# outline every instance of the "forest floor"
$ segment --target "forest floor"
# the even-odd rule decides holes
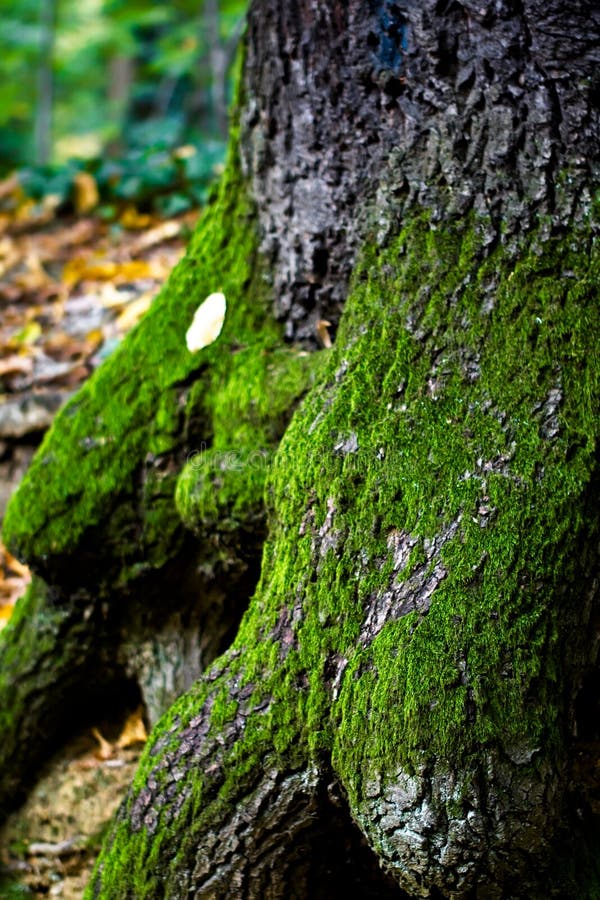
[[[105,831],[133,777],[146,735],[139,711],[135,713],[115,732],[115,723],[107,722],[75,737],[47,762],[25,804],[8,819],[0,834],[0,896],[5,900],[21,897],[58,897],[64,900],[80,900],[93,869]]]
[[[197,212],[162,220],[139,211],[132,205],[123,207],[117,219],[106,221],[86,209],[85,195],[79,207],[61,215],[50,197],[36,203],[25,198],[13,178],[0,183],[0,521],[9,498],[58,409],[140,319],[183,252]],[[0,833],[0,897],[59,897],[71,900],[81,897],[95,861],[103,834],[134,773],[146,735],[139,709],[124,721],[99,722],[93,730],[74,736],[68,745],[49,760],[26,804],[10,818]],[[29,571],[0,544],[0,629],[9,621],[15,603],[30,579]]]

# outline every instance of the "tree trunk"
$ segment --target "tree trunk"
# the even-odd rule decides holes
[[[227,77],[229,65],[227,50],[220,33],[220,13],[218,0],[205,0],[201,24],[208,44],[208,56],[210,76],[210,88],[211,104],[210,112],[211,124],[214,134],[223,139],[227,137],[228,122],[227,115]]]
[[[189,637],[189,672],[200,672],[199,643],[222,609],[226,625],[211,656],[222,650],[253,587],[264,537],[260,578],[232,644],[160,720],[102,853],[88,897],[328,897],[340,895],[418,897],[594,896],[600,885],[597,862],[598,636],[597,430],[600,395],[598,205],[598,10],[592,3],[520,2],[418,4],[255,0],[250,9],[236,133],[224,181],[183,262],[141,326],[59,417],[7,513],[6,538],[60,594],[65,609],[83,594],[94,611],[104,610],[102,646],[150,698],[169,667],[161,619],[175,613],[170,634]],[[221,337],[196,357],[185,354],[184,336],[196,305],[213,290],[224,290],[228,309]],[[142,635],[157,650],[144,681],[136,652]],[[333,350],[314,350],[328,328]],[[157,713],[178,687],[155,702]]]
[[[54,78],[54,48],[56,25],[56,0],[42,0],[40,12],[40,48],[37,77],[37,97],[35,123],[35,162],[39,165],[46,165],[50,160],[52,152],[52,133]]]
[[[135,60],[129,56],[115,54],[111,56],[108,65],[108,83],[107,88],[110,117],[113,126],[114,132],[106,147],[106,154],[113,157],[123,153],[123,135],[126,117],[126,111],[131,99],[131,93],[135,75]],[[166,110],[161,110],[161,114],[165,114]]]

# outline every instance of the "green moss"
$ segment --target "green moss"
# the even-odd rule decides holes
[[[581,557],[597,538],[593,521],[596,434],[600,399],[599,297],[600,255],[592,226],[543,243],[536,235],[486,254],[474,221],[434,228],[424,216],[415,218],[385,251],[367,249],[357,270],[336,344],[327,367],[295,416],[277,452],[269,479],[271,535],[265,550],[261,582],[230,653],[158,724],[129,801],[129,810],[145,784],[166,772],[178,736],[215,703],[208,740],[231,721],[240,684],[253,689],[239,739],[221,749],[220,781],[190,764],[172,799],[157,803],[162,827],[133,830],[124,815],[108,843],[97,874],[98,896],[152,897],[151,879],[160,871],[165,896],[194,858],[203,827],[215,828],[271,762],[286,769],[330,757],[357,814],[365,781],[377,774],[392,779],[399,766],[410,770],[432,759],[467,768],[491,748],[541,747],[540,761],[563,752],[567,665],[582,590]],[[417,573],[421,580],[440,575],[430,605],[384,624],[365,641],[365,619],[376,600]],[[215,519],[231,508],[231,496],[215,494],[188,473],[182,479],[180,507]],[[396,535],[410,540],[413,549],[396,572],[392,550]],[[345,666],[339,691],[333,689],[330,672]],[[212,455],[205,481],[216,479],[217,461]],[[135,866],[135,889],[125,890],[130,866]],[[446,535],[435,553],[430,541]],[[177,859],[169,851],[176,834]]]
[[[106,526],[107,557],[119,547],[123,558],[144,556],[149,564],[160,563],[178,522],[173,503],[157,518],[153,505],[156,497],[174,493],[174,475],[160,470],[160,456],[178,451],[182,428],[180,400],[183,384],[191,378],[204,379],[205,390],[210,390],[205,372],[211,364],[222,370],[232,345],[243,343],[264,318],[264,303],[254,281],[255,230],[252,210],[239,189],[237,168],[232,164],[214,205],[207,211],[185,258],[177,267],[143,321],[59,414],[7,511],[4,527],[5,540],[21,557],[33,561],[74,553],[82,540],[100,525]],[[208,293],[221,288],[228,296],[228,315],[219,341],[198,355],[187,352],[184,335],[196,308]],[[141,536],[128,510],[137,495],[141,469],[154,465],[150,484],[145,483],[144,514],[150,517],[148,533]],[[114,510],[120,506],[124,509],[124,520],[114,521]],[[253,303],[248,314],[246,300],[251,292]]]
[[[580,548],[592,540],[588,494],[594,470],[600,374],[597,343],[599,254],[591,231],[541,245],[533,237],[513,254],[501,247],[481,262],[474,226],[436,231],[424,219],[413,222],[383,256],[366,258],[357,276],[331,371],[345,358],[348,372],[309,441],[314,466],[301,469],[294,498],[283,506],[287,522],[302,519],[308,485],[314,486],[317,509],[336,508],[335,528],[343,535],[342,550],[326,555],[317,585],[308,587],[307,615],[299,635],[301,645],[316,649],[309,666],[317,665],[324,643],[314,639],[324,615],[331,621],[331,650],[350,658],[340,697],[333,711],[335,764],[351,794],[358,778],[421,763],[424,756],[463,765],[483,747],[517,744],[543,747],[550,755],[560,742],[565,692],[562,659],[572,621],[572,605],[582,585],[578,571]],[[388,623],[368,647],[357,654],[352,647],[370,603],[391,585],[390,572],[373,561],[391,557],[386,543],[396,531],[409,535],[420,546],[456,523],[459,529],[440,551],[445,574],[429,610]],[[285,464],[287,451],[308,458],[307,426],[324,406],[316,393],[293,424],[278,457]],[[328,450],[341,433],[355,433],[359,451],[345,458]],[[280,497],[287,468],[276,467]]]
[[[0,635],[0,733],[2,737],[2,759],[9,759],[25,738],[27,714],[31,704],[40,705],[44,690],[51,688],[54,678],[60,679],[82,662],[88,645],[93,642],[91,626],[89,637],[85,637],[85,622],[76,622],[71,639],[63,639],[62,635],[74,617],[72,612],[54,604],[48,598],[48,586],[35,576],[23,596],[18,601],[10,620]],[[15,723],[23,729],[20,734],[15,728]],[[54,703],[51,698],[47,705],[49,710]],[[13,778],[13,773],[6,771],[5,775]],[[26,757],[29,748],[25,748],[22,752]]]
[[[148,567],[158,567],[171,557],[181,524],[172,499],[183,455],[194,453],[214,437],[213,458],[230,451],[244,457],[271,452],[283,430],[292,405],[309,381],[313,357],[282,346],[281,332],[268,313],[269,289],[257,257],[254,211],[246,197],[234,148],[219,192],[192,239],[185,259],[178,265],[145,318],[60,413],[7,510],[3,537],[16,554],[46,571],[55,559],[68,558],[76,568],[78,549],[92,540],[95,566],[110,563],[105,575],[114,581],[114,562],[118,561],[121,583]],[[227,313],[222,333],[214,344],[193,355],[186,349],[185,334],[198,305],[214,290],[223,290],[227,299]],[[232,513],[241,518],[245,507],[260,507],[266,461],[250,467],[249,501],[234,500]],[[183,486],[180,493],[182,517],[192,527],[206,510],[203,500],[195,512],[196,495],[186,499]],[[226,490],[234,494],[243,490],[245,479],[236,478]],[[220,489],[208,503],[231,505]],[[189,486],[195,469],[191,465],[183,481]]]
[[[241,350],[234,356],[226,382],[212,385],[205,401],[214,429],[214,436],[210,447],[204,447],[193,454],[179,478],[176,497],[180,517],[190,529],[203,532],[217,529],[221,532],[237,530],[240,526],[248,528],[263,515],[263,498],[266,476],[271,464],[274,450],[299,399],[307,390],[321,361],[321,356],[293,348],[265,346],[263,341]]]

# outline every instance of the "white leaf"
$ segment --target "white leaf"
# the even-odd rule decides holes
[[[213,343],[220,334],[224,321],[226,309],[226,300],[223,292],[211,293],[198,308],[195,313],[192,323],[186,334],[186,342],[189,352],[195,352]]]

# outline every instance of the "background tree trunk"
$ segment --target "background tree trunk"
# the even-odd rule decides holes
[[[259,583],[233,643],[160,721],[103,851],[89,897],[329,897],[355,883],[366,896],[591,896],[598,887],[595,780],[581,776],[581,760],[596,759],[598,659],[597,429],[600,387],[597,220],[599,11],[590,3],[389,3],[254,0],[249,14],[238,129],[221,192],[160,304],[112,364],[60,418],[7,513],[7,538],[46,579],[115,603],[110,586],[121,583],[119,614],[138,624],[145,599],[140,573],[163,572],[152,608],[163,615],[167,592],[179,590],[184,527],[197,537],[200,557],[210,548],[212,564],[195,563],[197,604],[190,598],[181,608],[200,609],[214,582],[227,597],[229,558],[257,560],[265,469],[251,453],[266,449],[268,530]],[[183,336],[196,302],[218,286],[227,293],[228,311],[223,336],[198,362],[183,356]],[[97,402],[116,389],[136,398],[127,424]],[[89,472],[122,471],[130,473],[88,498]],[[83,437],[92,441],[87,469],[70,475],[69,461]],[[334,350],[308,354],[324,321],[331,323]],[[109,631],[127,658],[138,625]],[[204,465],[184,460],[200,437],[207,438]],[[166,518],[148,528],[148,515],[160,499]],[[274,456],[292,406],[306,393]],[[160,334],[160,372],[150,364]],[[76,514],[64,509],[67,495],[78,498]],[[134,379],[122,390],[124,362]],[[34,522],[25,510],[41,497]]]
[[[227,74],[230,63],[225,45],[220,34],[220,20],[218,0],[205,0],[202,21],[202,27],[209,46],[208,56],[210,73],[211,110],[213,119],[212,126],[215,134],[226,139],[228,126],[227,111]]]
[[[40,41],[37,84],[37,97],[34,140],[35,146],[35,162],[39,165],[45,165],[50,162],[52,151],[52,133],[54,78],[54,49],[57,9],[56,0],[43,0],[40,9]]]

